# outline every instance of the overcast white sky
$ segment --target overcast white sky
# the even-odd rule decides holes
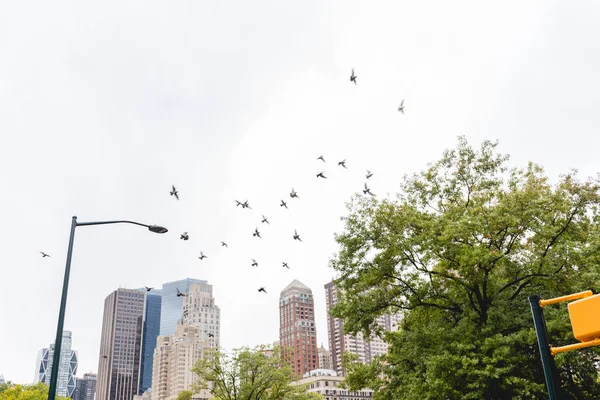
[[[73,331],[73,348],[79,351],[79,375],[97,369],[104,298],[119,287],[153,286],[188,277],[209,280],[222,311],[222,344],[227,348],[271,342],[278,339],[278,293],[295,278],[312,288],[315,296],[318,342],[327,343],[323,285],[335,275],[327,263],[337,248],[332,235],[340,230],[345,201],[363,186],[365,169],[373,170],[372,191],[381,196],[395,193],[402,176],[422,169],[465,134],[476,147],[484,139],[500,139],[500,151],[511,154],[512,165],[524,165],[529,159],[543,164],[552,178],[575,167],[585,176],[599,172],[600,80],[600,3],[593,1],[538,1],[468,2],[424,1],[343,1],[119,2],[3,2],[0,6],[0,203],[3,228],[0,232],[0,373],[14,382],[31,382],[37,351],[54,341],[71,217],[77,215],[80,221],[127,219],[168,226],[169,234],[156,235],[131,225],[77,228],[65,329]],[[264,213],[272,224],[262,228],[262,241],[251,236]],[[233,199],[249,200],[253,210],[236,209]],[[180,190],[181,202],[168,195],[172,183]],[[358,76],[358,86],[348,82],[352,67]],[[292,241],[293,230],[298,229],[304,243]],[[290,210],[278,207],[281,198],[288,198]],[[296,188],[301,199],[289,199],[290,188]],[[314,178],[323,169],[330,178],[325,181]],[[404,97],[406,115],[395,111]],[[347,158],[348,171],[334,164]],[[190,241],[179,240],[182,231],[189,231]],[[259,269],[250,267],[252,257],[259,261]],[[288,262],[292,270],[281,269],[281,261]],[[325,167],[314,158],[325,155]],[[229,249],[220,248],[221,239],[229,243]],[[256,293],[264,285],[269,295]],[[52,255],[42,260],[39,250]],[[199,262],[199,251],[209,256]]]

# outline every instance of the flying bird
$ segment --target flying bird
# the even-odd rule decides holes
[[[373,173],[371,171],[367,170],[366,179],[368,179],[373,176]]]
[[[108,357],[105,355],[104,355],[101,357],[105,359]]]
[[[256,227],[255,230],[253,234],[254,237],[257,237],[262,239],[260,235],[260,233]]]
[[[258,264],[255,259],[252,259],[252,262],[251,266],[256,267],[258,267]]]
[[[292,190],[290,194],[290,197],[293,198],[299,198],[299,197],[296,191],[294,191],[293,187]]]
[[[323,155],[322,155],[318,157],[317,160],[322,160],[320,161],[326,162]]]
[[[149,287],[145,286],[145,290],[148,292],[150,292],[153,288],[154,287]]]
[[[285,207],[286,209],[288,208],[287,203],[283,200],[281,200],[280,208],[281,207]]]
[[[293,237],[294,240],[297,240],[302,242],[302,240],[301,240],[299,235],[295,229],[295,231]]]
[[[342,161],[338,162],[338,166],[340,165],[345,168],[347,169],[346,164],[345,166],[346,161],[345,159]]]
[[[264,287],[262,287],[258,289],[258,292],[264,292],[266,295],[267,293]]]
[[[175,196],[176,199],[179,200],[178,192],[175,187],[176,186],[172,185],[172,191],[170,193],[171,196]]]
[[[210,338],[214,338],[214,334],[212,333],[208,333],[208,337]]]
[[[267,218],[263,215],[262,214],[262,219],[261,223],[266,223],[270,225],[270,224]]]
[[[364,194],[368,194],[372,196],[376,196],[370,191],[370,188],[368,188],[366,183],[365,183],[363,192]]]
[[[189,236],[187,232],[185,232],[180,235],[180,239],[185,240],[185,241],[189,240]]]
[[[404,99],[402,99],[402,100],[399,107],[398,106],[398,111],[402,113],[403,115],[404,113]]]
[[[177,293],[177,297],[187,296],[187,293],[184,293],[180,292],[180,291],[177,287],[176,289]]]
[[[286,262],[282,262],[282,267],[288,268],[289,270],[289,267],[287,263]]]
[[[321,178],[326,179],[328,178],[324,175],[324,171],[316,175],[317,178]]]
[[[355,75],[354,70],[355,69],[352,69],[352,73],[350,79],[351,82],[354,82],[355,86],[357,82],[356,81],[357,76]]]
[[[247,208],[252,209],[249,205],[249,204],[247,199],[243,204],[243,208]]]
[[[202,259],[207,258],[207,257],[201,250],[200,255],[198,258],[201,260],[204,260]]]
[[[243,203],[239,201],[234,199],[235,203],[236,201],[236,206],[242,206],[242,208],[246,208],[245,207]]]
[[[50,255],[41,251],[40,252],[42,256],[42,258],[49,257],[50,257]]]
[[[226,243],[222,241],[221,242],[221,246],[224,247],[228,247],[227,243]]]

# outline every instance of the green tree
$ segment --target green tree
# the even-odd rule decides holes
[[[331,262],[339,277],[336,281],[342,292],[340,302],[331,313],[343,319],[348,333],[381,334],[389,345],[388,354],[368,365],[361,365],[346,357],[349,375],[345,383],[354,390],[366,387],[376,390],[375,399],[537,399],[547,397],[528,299],[532,293],[549,298],[590,289],[597,293],[600,280],[600,200],[598,179],[578,180],[575,170],[567,173],[552,186],[540,165],[529,163],[525,168],[508,169],[507,156],[496,153],[497,142],[484,141],[479,149],[473,149],[462,136],[456,149],[445,151],[442,158],[420,173],[404,179],[396,200],[382,200],[356,196],[349,202],[344,231],[335,237],[341,249]],[[560,354],[555,357],[567,397],[581,399],[599,399],[600,389],[592,359],[599,353],[593,349]],[[575,342],[564,305],[544,309],[552,344],[556,346]],[[404,312],[404,318],[397,333],[383,333],[374,319],[386,312]]]
[[[15,384],[8,382],[0,386],[0,400],[45,400],[48,398],[49,386],[43,383],[38,383],[34,385],[27,385]],[[68,400],[68,398],[56,396],[56,400]]]
[[[306,388],[290,384],[293,373],[291,366],[280,358],[280,352],[278,347],[273,348],[262,345],[251,349],[247,347],[236,349],[230,354],[218,349],[211,350],[209,354],[197,363],[193,370],[200,377],[195,389],[209,389],[216,400],[305,400],[322,399],[320,395],[306,392]]]
[[[182,393],[181,391],[177,397],[177,400],[191,400],[193,395],[193,392],[190,390],[183,390]]]

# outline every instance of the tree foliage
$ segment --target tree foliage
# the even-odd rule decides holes
[[[34,385],[27,385],[15,384],[8,382],[0,385],[0,400],[45,400],[48,398],[49,386],[41,382]],[[57,396],[56,400],[69,400],[66,398]]]
[[[190,390],[184,390],[180,392],[177,397],[177,400],[192,400],[193,394],[194,393]]]
[[[198,375],[199,379],[196,389],[209,389],[216,400],[316,400],[322,397],[313,393],[307,393],[305,388],[296,386],[290,384],[293,374],[291,366],[280,358],[280,352],[278,347],[273,348],[263,345],[252,349],[245,347],[235,350],[230,354],[218,349],[213,349],[204,359],[199,360],[193,371]]]
[[[351,333],[361,332],[382,334],[389,345],[388,354],[369,365],[359,365],[348,358],[349,375],[346,383],[353,389],[369,387],[377,391],[376,399],[538,399],[546,396],[543,374],[528,299],[532,293],[549,298],[586,290],[598,291],[600,246],[599,180],[580,181],[575,171],[567,172],[553,186],[539,165],[530,162],[525,168],[508,169],[508,156],[495,153],[497,144],[486,140],[479,149],[473,149],[462,136],[456,149],[446,151],[441,159],[420,173],[404,178],[399,196],[393,200],[378,200],[357,196],[349,203],[344,232],[335,237],[341,248],[331,263],[340,276],[336,281],[342,292],[340,303],[331,312],[345,321],[344,329]],[[597,350],[589,349],[555,356],[566,396],[579,399],[599,399],[600,390],[593,362]],[[554,346],[574,342],[565,306],[553,306],[545,309],[550,337]],[[403,312],[405,316],[398,332],[384,334],[374,319],[387,312]]]

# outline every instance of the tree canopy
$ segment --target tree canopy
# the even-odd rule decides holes
[[[322,398],[319,394],[305,392],[307,388],[290,385],[293,374],[291,366],[280,358],[280,352],[278,347],[273,348],[262,345],[251,349],[247,347],[234,350],[229,354],[220,349],[212,349],[206,357],[199,361],[193,370],[200,377],[195,389],[209,389],[216,400],[317,400]]]
[[[49,386],[41,382],[34,385],[27,385],[15,384],[8,382],[9,383],[0,384],[0,400],[45,400],[48,398]],[[56,400],[69,400],[66,398],[57,396]]]
[[[332,310],[333,315],[343,319],[345,331],[352,334],[360,332],[382,334],[389,346],[388,354],[368,365],[361,365],[346,357],[349,374],[345,383],[353,390],[369,386],[376,391],[375,399],[535,399],[547,396],[528,298],[532,293],[548,299],[589,289],[597,293],[600,275],[600,200],[598,179],[579,180],[576,171],[570,171],[551,184],[542,167],[531,162],[524,168],[508,168],[508,156],[496,153],[497,142],[484,141],[479,149],[473,149],[462,136],[455,149],[445,151],[441,159],[428,165],[427,169],[404,179],[397,198],[380,200],[357,195],[349,202],[344,231],[335,237],[341,249],[331,262],[339,277],[336,282],[342,293],[339,304]],[[593,362],[598,350],[590,349],[555,356],[567,398],[600,399],[600,388]],[[544,308],[552,345],[575,343],[565,307],[554,306]],[[398,331],[384,334],[374,319],[388,312],[404,312],[404,318]]]

